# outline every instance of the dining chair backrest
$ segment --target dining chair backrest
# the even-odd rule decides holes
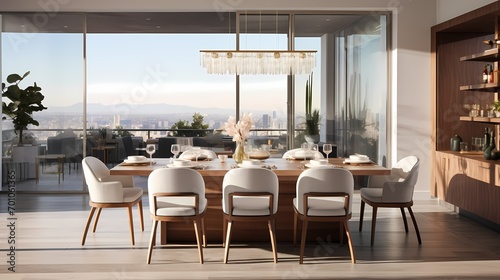
[[[159,193],[193,193],[198,194],[199,200],[199,208],[200,214],[205,210],[207,203],[205,196],[205,184],[202,175],[198,172],[192,169],[184,168],[161,168],[153,171],[148,178],[148,191],[150,210],[151,214],[155,215],[155,211],[153,203],[154,199],[153,195]],[[183,204],[191,208],[194,204],[194,199],[186,199],[175,197],[157,197],[158,208],[167,207],[174,204],[178,206]]]
[[[278,208],[278,203],[279,183],[277,175],[271,170],[264,168],[240,168],[229,170],[224,177],[223,182],[223,213],[230,214],[229,204],[229,200],[228,198],[230,193],[239,192],[251,193],[252,192],[267,192],[273,194],[273,214],[275,214]],[[235,199],[234,203],[235,208],[239,201]]]
[[[88,156],[82,160],[85,179],[89,184],[89,179],[92,180],[97,180],[95,181],[100,182],[102,181],[106,178],[110,176],[110,172],[106,165],[100,160],[99,159],[94,157]]]
[[[208,159],[209,160],[213,160],[217,158],[217,154],[214,151],[205,149],[200,149],[201,153],[199,157],[200,158]],[[195,153],[190,149],[185,151],[178,157],[182,159],[187,159],[191,160],[195,159]]]
[[[303,171],[299,176],[296,186],[297,209],[299,213],[304,214],[304,205],[303,201],[305,193],[343,193],[348,194],[349,198],[346,216],[352,212],[352,206],[354,183],[353,175],[348,171],[344,169],[326,167],[324,168],[314,168]]]
[[[287,159],[293,159],[296,154],[296,152],[298,156],[299,154],[301,159],[304,158],[304,152],[302,149],[298,148],[297,149],[293,149],[285,152],[282,157],[282,158]],[[319,151],[308,151],[305,155],[307,155],[308,158],[314,157],[315,158],[324,158],[324,155]]]
[[[158,158],[169,158],[173,157],[173,153],[171,151],[171,145],[177,143],[176,138],[172,137],[160,137],[162,138],[158,138],[158,147],[157,151],[153,154],[153,157]]]
[[[125,136],[121,138],[123,145],[123,146],[125,150],[126,156],[131,156],[136,154],[133,145],[133,141],[131,136]]]

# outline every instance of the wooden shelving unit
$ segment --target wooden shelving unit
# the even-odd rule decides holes
[[[462,104],[479,104],[483,109],[496,99],[500,90],[500,82],[496,80],[492,83],[480,83],[484,64],[492,64],[494,70],[499,70],[500,52],[499,48],[491,48],[484,44],[484,40],[494,40],[500,38],[500,1],[488,5],[432,27],[432,44],[431,51],[433,63],[432,76],[433,81],[432,94],[433,122],[431,182],[431,194],[442,200],[479,217],[478,221],[485,220],[500,226],[500,161],[486,160],[481,153],[462,153],[450,151],[450,138],[457,134],[467,143],[474,137],[483,137],[485,128],[495,131],[497,150],[499,147],[500,117],[470,117]],[[466,91],[468,94],[459,94]]]

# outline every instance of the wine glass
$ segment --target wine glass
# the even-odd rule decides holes
[[[171,151],[173,155],[174,153],[174,159],[177,158],[178,154],[180,153],[181,145],[179,144],[172,144],[171,147]]]
[[[201,147],[195,147],[197,146],[193,147],[189,150],[195,155],[195,159],[197,165],[198,163],[198,158],[202,153]]]
[[[323,151],[327,156],[327,162],[329,158],[329,155],[332,151],[332,145],[330,144],[324,144],[323,147]]]
[[[311,156],[315,159],[318,159],[319,155],[319,148],[318,144],[311,144],[311,147],[310,145],[313,155]]]
[[[301,150],[303,151],[304,155],[304,160],[307,160],[307,153],[309,149],[309,143],[305,142],[301,144]]]
[[[156,152],[156,148],[155,144],[147,144],[146,148],[146,152],[150,155],[151,166],[153,164],[152,159],[152,155]]]

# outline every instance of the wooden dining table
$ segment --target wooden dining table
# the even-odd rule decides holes
[[[289,160],[278,158],[270,158],[263,161],[264,168],[271,168],[279,178],[279,197],[278,210],[276,218],[276,236],[278,242],[285,241],[293,241],[293,198],[295,198],[296,182],[301,172],[307,169],[306,165],[310,161],[298,160]],[[211,161],[202,161],[198,162],[199,167],[196,168],[203,177],[205,182],[206,196],[208,204],[205,216],[205,223],[207,243],[221,243],[223,239],[222,198],[222,182],[225,174],[232,168],[238,168],[234,160],[229,159],[223,164],[218,159]],[[167,224],[165,222],[161,224],[160,244],[172,243],[195,242],[194,232],[191,224]],[[235,225],[232,240],[236,242],[253,242],[268,241],[269,237],[266,223],[259,224],[248,223]],[[148,176],[152,171],[162,168],[169,168],[170,159],[155,158],[153,164],[118,164],[110,170],[111,175],[123,175]],[[336,167],[348,170],[355,176],[372,175],[390,175],[390,169],[373,163],[353,164],[344,163],[344,158],[331,158],[328,162]],[[339,225],[327,225],[321,224],[317,225],[313,224],[309,226],[308,239],[313,240],[320,238],[339,238]]]

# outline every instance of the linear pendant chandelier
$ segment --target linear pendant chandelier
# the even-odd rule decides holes
[[[200,50],[202,67],[206,68],[208,74],[257,75],[285,75],[308,74],[312,73],[316,63],[315,51],[306,50],[294,51],[262,50]]]

